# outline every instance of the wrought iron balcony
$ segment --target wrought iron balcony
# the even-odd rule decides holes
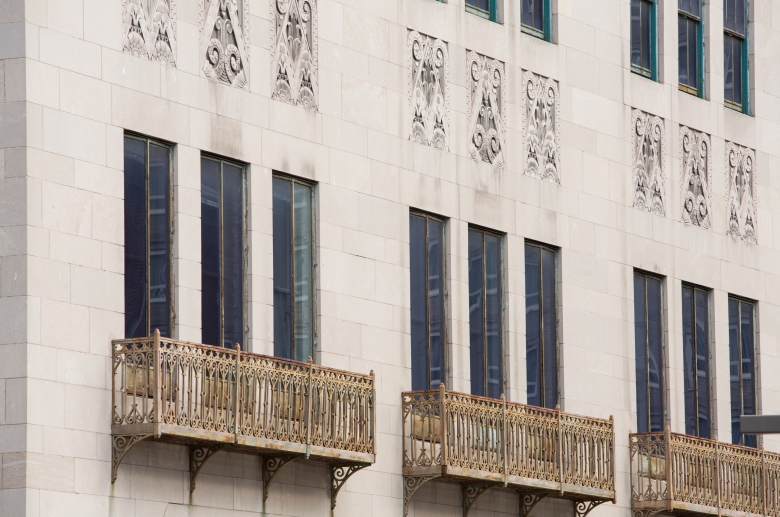
[[[769,516],[780,516],[780,455],[757,449],[672,433],[667,428],[666,432],[630,434],[631,460],[632,509],[634,517],[648,517],[661,513],[736,516],[760,515]]]
[[[594,419],[536,407],[448,391],[443,386],[438,390],[402,393],[403,433],[404,514],[408,513],[408,505],[416,490],[425,482],[437,479],[463,484],[463,512],[466,517],[479,496],[492,487],[520,491],[520,516],[525,517],[542,498],[549,496],[561,497],[573,500],[576,516],[583,517],[602,502],[615,501],[614,474],[614,420]]]
[[[367,376],[323,367],[313,364],[287,360],[205,345],[189,343],[162,338],[156,330],[154,337],[113,341],[112,484],[123,457],[137,442],[147,439],[186,445],[190,451],[190,491],[194,490],[198,473],[209,458],[217,451],[228,450],[262,455],[263,497],[267,499],[269,483],[282,466],[294,460],[305,459],[327,463],[331,466],[332,504],[335,508],[336,496],[348,477],[375,462],[375,382],[373,372]]]

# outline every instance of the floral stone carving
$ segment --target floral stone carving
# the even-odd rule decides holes
[[[711,222],[710,218],[712,193],[711,187],[712,173],[712,167],[710,155],[710,136],[704,133],[681,125],[680,132],[682,179],[682,217],[684,222],[707,229],[711,227]]]
[[[449,149],[449,94],[448,83],[449,61],[447,44],[440,40],[423,35],[415,31],[410,31],[408,38],[409,80],[411,95],[412,124],[410,135],[411,140],[440,149]]]
[[[467,132],[469,139],[469,153],[473,159],[489,163],[497,167],[503,167],[505,163],[505,137],[504,122],[506,118],[504,68],[503,63],[471,51],[467,56],[469,95],[469,111]]]
[[[558,102],[559,98],[558,87],[554,80],[540,76],[531,72],[526,72],[524,76],[524,96],[525,100],[524,109],[525,146],[526,154],[525,173],[534,177],[555,183],[559,183],[559,153],[560,143]]]
[[[308,109],[316,109],[318,104],[317,17],[317,9],[316,0],[272,0],[272,14],[275,21],[272,48],[272,71],[273,89],[272,98],[293,104],[300,105]]]
[[[136,56],[154,60],[166,65],[176,66],[176,29],[175,0],[123,0],[122,8],[123,12],[123,50]]]
[[[751,149],[730,142],[726,142],[726,158],[728,185],[728,221],[727,234],[731,237],[753,243],[757,243],[756,228],[757,188],[755,174],[755,152]]]
[[[203,72],[208,78],[241,88],[246,88],[248,79],[248,23],[247,0],[200,0],[201,26],[201,35],[200,52]]]
[[[662,118],[634,109],[632,114],[633,166],[634,171],[633,188],[634,201],[632,206],[661,216],[665,216],[664,153],[665,149],[664,126]]]

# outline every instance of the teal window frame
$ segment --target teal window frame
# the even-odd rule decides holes
[[[651,5],[650,18],[650,70],[647,70],[631,63],[631,71],[636,74],[650,79],[657,82],[658,80],[658,44],[657,29],[658,7],[658,0],[648,0]]]
[[[679,83],[679,74],[678,77],[678,89],[685,92],[696,96],[703,99],[705,98],[705,61],[703,37],[706,20],[705,19],[704,0],[699,0],[699,10],[700,16],[697,18],[679,8],[679,1],[678,4],[678,21],[680,16],[697,21],[697,46],[696,50],[697,54],[697,82],[696,91],[691,91],[690,87]]]
[[[733,110],[747,115],[751,115],[750,81],[749,72],[750,66],[750,62],[749,58],[750,54],[750,0],[744,0],[744,9],[745,31],[744,35],[738,33],[725,28],[726,24],[725,18],[726,14],[724,8],[724,35],[741,38],[743,40],[742,51],[742,69],[740,74],[742,81],[742,97],[743,101],[741,105],[733,103],[724,99],[724,105]],[[725,84],[724,86],[724,94],[725,92]]]
[[[489,0],[489,13],[483,10],[472,6],[465,2],[465,7],[467,12],[471,13],[494,22],[498,22],[498,13],[497,4],[498,0]]]
[[[526,25],[521,22],[521,31],[525,33],[548,42],[552,42],[552,23],[551,0],[543,0],[543,32],[541,32],[532,27]],[[521,9],[522,7],[522,0],[521,1]],[[522,19],[522,13],[521,15],[521,21]]]

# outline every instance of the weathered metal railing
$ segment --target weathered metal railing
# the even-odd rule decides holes
[[[402,394],[403,432],[403,471],[405,479],[405,511],[412,496],[422,483],[435,478],[442,478],[467,484],[464,490],[464,512],[468,510],[485,487],[500,486],[533,493],[534,497],[526,502],[532,506],[544,495],[563,496],[580,502],[582,516],[602,502],[615,499],[614,478],[614,421],[582,417],[531,406],[447,391],[443,387],[438,390],[410,392]],[[467,488],[478,484],[482,489]],[[529,506],[520,512],[526,514]]]
[[[668,428],[665,432],[630,434],[631,460],[632,506],[636,515],[647,517],[659,513],[694,513],[706,515],[751,515],[780,516],[780,454],[670,432]]]
[[[299,457],[329,462],[332,466],[334,495],[351,474],[375,461],[375,384],[373,372],[368,376],[322,367],[309,362],[303,363],[222,348],[161,338],[156,331],[155,337],[113,341],[112,426],[114,449],[112,482],[116,479],[117,469],[127,451],[138,441],[149,438],[191,445],[191,491],[198,472],[207,459],[216,451],[226,449],[259,453],[266,456],[264,477],[266,498],[268,482],[283,464]]]

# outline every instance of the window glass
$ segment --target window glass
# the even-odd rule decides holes
[[[702,51],[700,4],[700,0],[679,0],[678,25],[678,53],[679,81],[680,89],[689,93],[700,95],[699,87],[701,82],[700,71],[700,62]]]
[[[555,251],[543,246],[526,243],[525,250],[526,318],[526,360],[528,404],[545,407],[552,409],[558,404],[557,305],[556,292]]]
[[[466,0],[466,5],[484,12],[489,14],[490,10],[490,0]]]
[[[709,316],[709,292],[700,288],[684,285],[682,289],[684,377],[685,407],[685,426],[687,434],[704,438],[710,438],[711,422]]]
[[[545,10],[548,6],[548,0],[521,0],[521,24],[524,29],[530,29],[530,32],[544,38],[546,36],[545,17]]]
[[[244,167],[204,156],[201,161],[201,248],[202,270],[202,309],[203,343],[229,347],[245,342],[244,331],[244,231]]]
[[[420,214],[410,214],[410,260],[412,368],[413,390],[436,389],[444,379],[445,367],[445,298],[444,294],[445,270],[444,243],[444,222],[436,218]]]
[[[636,272],[634,278],[636,379],[637,389],[637,418],[638,432],[658,432],[663,430],[665,418],[665,379],[663,311],[662,280],[658,277]]]
[[[276,356],[302,361],[306,361],[314,353],[314,295],[313,262],[312,189],[310,185],[295,180],[274,176],[273,181],[273,258],[274,280],[274,352]]]
[[[742,435],[740,431],[740,415],[757,415],[756,390],[755,380],[756,376],[755,333],[754,323],[755,319],[755,303],[731,297],[729,297],[729,334],[731,405],[732,429],[732,443],[753,447],[757,447],[757,435]]]
[[[654,70],[655,66],[654,59],[655,27],[654,29],[655,5],[655,0],[631,0],[631,48],[632,70],[643,75],[654,79]]]
[[[744,112],[748,112],[747,98],[748,92],[747,68],[748,64],[747,47],[747,22],[746,12],[748,3],[744,0],[724,0],[724,98],[726,105]]]
[[[171,336],[172,328],[171,261],[171,218],[170,147],[140,138],[125,136],[125,143],[125,303],[125,333],[127,338],[149,336],[158,328],[162,336]]]
[[[469,251],[469,299],[471,382],[472,394],[497,398],[503,393],[502,299],[501,246],[501,237],[493,233],[470,228],[468,241]]]

